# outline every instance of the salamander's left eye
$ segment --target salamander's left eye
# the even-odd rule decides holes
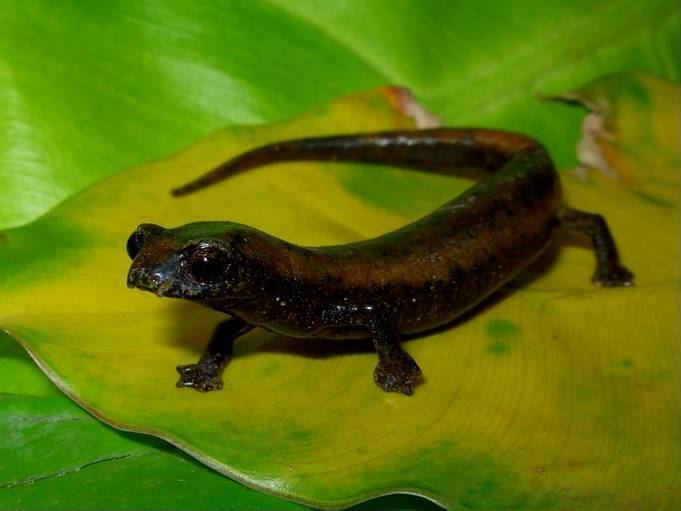
[[[214,247],[198,247],[192,252],[187,261],[187,268],[190,274],[198,281],[211,281],[220,277],[224,272],[228,263],[226,254],[218,248]]]
[[[143,235],[138,231],[140,230],[135,230],[130,236],[127,241],[126,248],[127,253],[131,260],[134,260],[137,255],[140,251],[144,240]]]
[[[134,260],[141,250],[142,247],[147,240],[160,235],[166,230],[159,225],[151,224],[141,224],[130,236],[127,241],[126,248],[129,257]]]

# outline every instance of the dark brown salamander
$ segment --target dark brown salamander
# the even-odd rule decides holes
[[[233,340],[257,326],[288,336],[310,338],[372,338],[379,359],[373,378],[382,389],[411,395],[422,374],[417,364],[400,346],[400,335],[427,331],[451,322],[509,281],[543,252],[557,227],[576,231],[592,238],[597,264],[592,281],[603,286],[630,286],[634,276],[620,264],[613,238],[603,217],[562,206],[559,178],[544,147],[529,137],[513,133],[480,129],[441,129],[401,131],[292,140],[267,145],[244,153],[173,193],[178,196],[198,190],[237,172],[274,162],[306,160],[353,161],[446,171],[462,166],[480,167],[493,172],[476,185],[423,218],[397,230],[370,240],[343,245],[319,247],[300,247],[250,227],[229,222],[201,222],[170,229],[150,224],[140,225],[128,240],[127,251],[133,260],[127,284],[162,296],[191,299],[232,316],[220,324],[199,363],[178,367],[181,377],[178,385],[206,391],[222,387],[220,375],[232,352]]]

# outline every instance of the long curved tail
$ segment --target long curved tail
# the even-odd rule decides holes
[[[209,186],[228,177],[243,171],[271,163],[297,161],[330,161],[361,162],[438,171],[446,171],[459,167],[480,167],[492,171],[497,170],[516,155],[529,149],[542,149],[541,144],[528,136],[504,131],[480,129],[435,128],[437,129],[391,131],[363,134],[356,134],[297,139],[278,142],[255,148],[227,161],[193,181],[171,191],[174,196],[182,196]]]

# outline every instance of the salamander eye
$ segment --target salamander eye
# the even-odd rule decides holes
[[[131,260],[134,260],[140,251],[144,240],[144,236],[139,230],[135,230],[130,236],[127,241],[126,248],[127,253]]]
[[[127,253],[131,259],[134,259],[139,253],[142,247],[146,241],[154,237],[161,235],[165,230],[163,227],[155,224],[140,224],[137,228],[130,236],[127,241],[126,248]]]
[[[214,247],[198,247],[190,255],[187,261],[187,268],[190,274],[198,281],[212,281],[218,279],[224,272],[228,264],[228,259],[226,254],[218,248]]]

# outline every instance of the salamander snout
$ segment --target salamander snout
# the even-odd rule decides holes
[[[167,229],[155,224],[140,224],[127,239],[126,252],[133,262],[129,271],[127,283],[129,288],[135,287],[155,292],[160,295],[164,294],[171,288],[174,281],[174,270],[177,265],[175,255],[178,245],[172,234],[172,230]]]

